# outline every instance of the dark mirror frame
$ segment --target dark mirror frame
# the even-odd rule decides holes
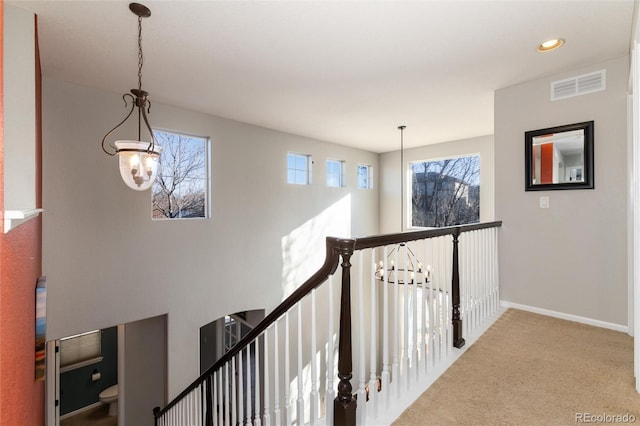
[[[578,189],[594,189],[594,121],[584,122],[560,126],[525,132],[525,191],[538,191],[555,190]],[[583,172],[584,182],[549,183],[543,184],[533,184],[533,160],[532,156],[533,144],[533,138],[537,136],[580,130],[584,128],[584,168]]]

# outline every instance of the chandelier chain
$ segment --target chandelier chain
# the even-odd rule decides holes
[[[139,16],[138,19],[138,89],[141,90],[142,88],[142,72],[143,62],[142,39],[142,16]]]

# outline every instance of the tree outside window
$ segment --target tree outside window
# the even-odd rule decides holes
[[[153,209],[152,218],[157,219],[198,218],[207,217],[208,207],[208,163],[207,159],[208,145],[208,139],[163,131],[153,130],[159,144],[163,148],[158,167],[158,173],[152,188],[152,201]]]
[[[433,161],[428,160],[411,163],[412,205],[412,226],[419,227],[439,227],[473,223],[479,222],[480,210],[480,189],[479,185],[480,165],[480,155],[474,155]]]
[[[358,188],[363,189],[372,189],[371,174],[371,166],[367,165],[357,165]]]

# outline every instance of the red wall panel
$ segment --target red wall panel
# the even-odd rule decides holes
[[[542,184],[549,183],[553,183],[553,143],[547,143],[541,145],[541,158],[540,179]]]
[[[37,217],[1,236],[0,311],[0,425],[44,425],[44,382],[35,382],[35,285],[41,274],[41,217]]]

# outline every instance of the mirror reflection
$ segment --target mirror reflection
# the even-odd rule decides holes
[[[584,182],[584,129],[550,134],[533,137],[532,142],[532,159],[533,163],[532,174],[532,185],[547,184],[552,184],[576,182]]]
[[[525,191],[534,191],[568,189],[594,189],[593,166],[594,121],[584,122],[525,132]]]

